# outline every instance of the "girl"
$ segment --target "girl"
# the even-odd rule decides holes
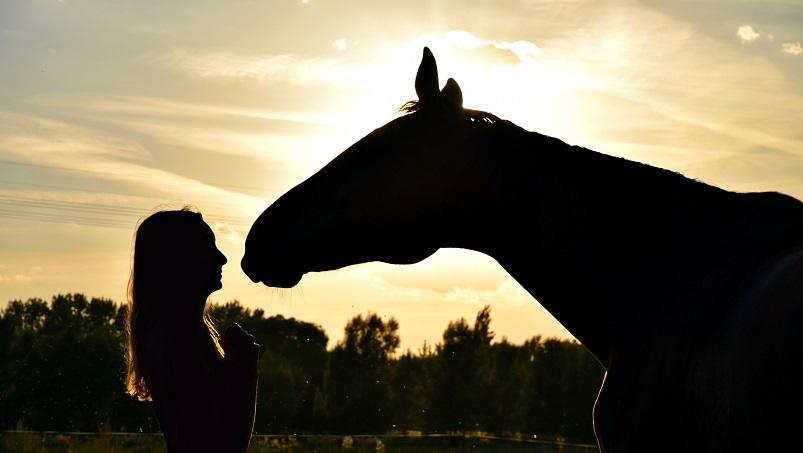
[[[252,336],[236,325],[229,327],[221,341],[206,311],[208,295],[221,288],[221,270],[227,259],[217,248],[212,230],[203,220],[201,214],[185,209],[157,212],[140,223],[135,236],[132,271],[129,283],[127,392],[141,400],[152,400],[169,452],[243,452],[247,450],[254,422],[256,392],[258,347]]]

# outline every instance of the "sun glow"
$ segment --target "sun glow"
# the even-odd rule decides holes
[[[423,46],[430,47],[437,59],[441,87],[450,76],[457,81],[463,92],[465,107],[491,112],[531,130],[538,130],[547,134],[571,131],[571,124],[563,121],[570,116],[569,111],[580,108],[577,97],[570,93],[592,84],[585,74],[578,72],[579,66],[566,61],[544,60],[538,45],[526,41],[502,42],[486,40],[463,31],[454,31],[439,35],[424,35],[401,46],[384,51],[371,65],[356,68],[352,77],[354,92],[347,105],[330,106],[331,110],[340,109],[341,126],[337,134],[352,135],[359,130],[367,132],[398,115],[393,109],[415,97],[413,82]]]

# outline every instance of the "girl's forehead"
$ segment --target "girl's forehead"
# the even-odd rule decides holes
[[[200,231],[200,235],[202,239],[206,240],[210,240],[214,242],[215,238],[214,231],[205,221],[201,220],[200,223],[201,224]]]
[[[215,236],[211,227],[203,220],[199,219],[198,221],[193,223],[192,227],[188,228],[182,233],[182,237],[178,238],[177,239],[192,243],[207,243],[215,241]]]
[[[205,235],[211,236],[215,236],[213,230],[210,225],[205,222],[204,220],[200,220],[201,228]]]

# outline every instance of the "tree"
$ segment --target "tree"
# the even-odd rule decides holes
[[[432,394],[431,383],[431,370],[434,356],[423,349],[420,356],[416,356],[409,350],[391,363],[391,380],[392,420],[391,429],[396,430],[413,430],[422,431],[425,427],[426,414],[429,407],[428,397]]]
[[[524,398],[528,384],[529,368],[528,355],[524,347],[511,344],[504,337],[502,341],[491,346],[491,354],[493,362],[493,382],[491,386],[492,402],[486,410],[491,416],[486,427],[489,431],[501,434],[505,434],[525,432],[526,428],[524,421],[525,409]]]
[[[261,314],[256,311],[252,317],[243,322],[243,327],[254,335],[257,342],[262,345],[263,358],[260,362],[260,392],[270,392],[274,383],[273,379],[277,379],[276,385],[292,387],[293,392],[285,402],[290,406],[290,411],[285,413],[290,419],[283,423],[296,431],[311,431],[315,425],[315,394],[323,389],[327,358],[328,337],[320,326],[290,318],[285,318],[279,315],[260,320]],[[262,414],[258,414],[257,423],[261,423],[262,416],[270,417],[272,412],[282,409],[267,405],[260,407]],[[269,432],[278,432],[279,423],[273,425],[265,424],[265,430]],[[271,371],[272,367],[286,372],[283,377],[279,371]],[[288,398],[287,394],[281,398]]]
[[[528,350],[531,357],[531,372],[525,396],[527,403],[525,415],[530,432],[560,436],[581,441],[594,441],[594,436],[591,421],[591,410],[605,370],[583,346],[573,341],[550,339],[543,341],[536,338],[527,342],[524,347]]]
[[[364,319],[361,314],[348,322],[345,329],[345,337],[330,354],[327,396],[331,425],[336,431],[356,433],[379,433],[387,431],[391,427],[390,386],[390,360],[400,342],[398,332],[399,326],[394,317],[385,322],[376,314],[368,313]]]
[[[473,328],[462,318],[449,324],[443,335],[443,343],[436,348],[438,359],[434,374],[433,392],[430,397],[431,404],[427,424],[430,431],[474,431],[483,429],[490,425],[489,415],[486,409],[490,407],[492,394],[491,389],[493,373],[490,351],[491,342],[494,336],[490,329],[490,307],[486,306],[477,313]]]
[[[64,294],[53,297],[49,307],[38,299],[11,302],[3,314],[4,323],[12,326],[13,336],[8,354],[13,357],[3,369],[4,377],[13,375],[15,383],[8,389],[9,397],[4,409],[6,424],[20,424],[35,429],[80,430],[95,430],[110,427],[113,402],[122,390],[122,334],[113,327],[116,310],[114,303],[106,299],[88,299],[80,294]]]
[[[349,320],[344,337],[331,352],[327,352],[328,337],[320,326],[280,316],[265,317],[262,310],[250,310],[235,300],[221,305],[213,304],[208,311],[222,331],[233,322],[239,322],[261,345],[256,432],[319,432],[378,433],[395,430],[522,432],[559,435],[573,440],[594,442],[590,412],[604,369],[577,342],[536,337],[519,346],[504,340],[494,344],[489,307],[479,310],[472,326],[463,318],[448,324],[441,344],[394,357],[400,342],[398,321],[369,313]],[[102,298],[88,298],[80,294],[55,295],[49,303],[37,298],[10,301],[0,313],[0,429],[85,430],[158,431],[152,407],[124,394],[124,330],[127,307]]]
[[[320,326],[279,315],[265,318],[263,310],[251,310],[242,306],[238,301],[234,300],[224,304],[211,306],[208,312],[222,332],[235,321],[254,336],[256,342],[261,345],[261,355],[259,363],[258,408],[255,424],[255,431],[280,433],[311,430],[321,426],[320,411],[316,414],[316,393],[320,394],[324,386],[324,375],[327,362],[327,350],[328,337]]]

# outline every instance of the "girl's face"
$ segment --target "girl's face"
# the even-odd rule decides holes
[[[189,284],[195,287],[199,292],[199,296],[205,297],[215,291],[222,288],[222,266],[228,261],[221,251],[217,248],[213,231],[205,222],[200,222],[200,227],[197,235],[192,235],[191,240],[195,243],[188,255]]]

